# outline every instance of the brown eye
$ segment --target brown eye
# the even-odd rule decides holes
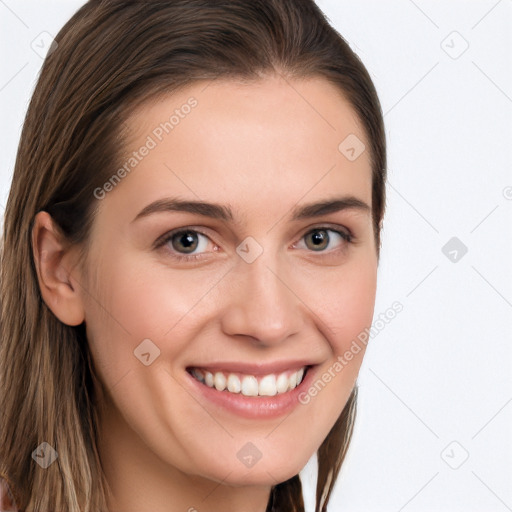
[[[352,235],[343,231],[324,227],[320,227],[312,230],[305,234],[302,238],[299,247],[307,249],[316,252],[331,252],[337,249],[341,249],[348,244],[352,242]]]
[[[157,240],[154,246],[155,250],[165,248],[165,255],[178,262],[185,263],[198,261],[209,257],[214,253],[218,253],[218,248],[212,241],[208,235],[202,232],[192,228],[179,228],[164,235]]]
[[[198,245],[198,240],[197,233],[191,231],[174,234],[171,240],[172,248],[179,252],[190,253],[196,249]]]
[[[209,238],[204,234],[194,230],[189,229],[183,230],[183,229],[170,234],[164,239],[163,243],[168,245],[173,252],[184,254],[190,254],[196,252],[202,254],[208,248]]]
[[[328,230],[319,229],[309,233],[305,236],[306,246],[310,249],[316,251],[320,251],[325,249],[329,244],[330,236],[329,238]]]

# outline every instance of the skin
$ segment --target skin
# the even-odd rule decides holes
[[[264,512],[271,486],[297,474],[317,450],[341,412],[354,385],[364,354],[364,347],[307,405],[299,405],[287,416],[270,419],[247,419],[213,405],[191,391],[185,368],[218,360],[272,362],[306,357],[316,364],[317,379],[328,370],[362,330],[372,325],[378,262],[370,210],[348,209],[292,222],[291,213],[294,207],[350,195],[371,206],[371,172],[369,151],[350,162],[337,147],[351,133],[368,145],[357,116],[337,88],[322,79],[292,80],[268,76],[249,84],[219,80],[207,85],[201,82],[143,105],[127,122],[131,134],[125,155],[141,147],[154,129],[193,95],[199,104],[99,203],[84,263],[79,260],[77,248],[65,245],[44,211],[37,215],[33,234],[35,258],[43,299],[61,321],[70,325],[86,324],[88,339],[99,379],[100,453],[111,492],[108,505],[111,512],[159,511]],[[156,200],[168,197],[218,203],[232,208],[233,222],[175,210],[155,213],[131,222],[144,207]],[[198,261],[178,261],[179,239],[155,249],[155,241],[173,229],[191,226],[204,232]],[[352,243],[329,231],[330,242],[319,252],[306,234],[325,227],[352,233]],[[264,251],[253,263],[246,263],[235,250],[248,235],[254,238]],[[134,356],[134,349],[146,338],[160,349],[160,356],[147,367]],[[250,469],[242,464],[236,454],[248,441],[257,446],[263,457]]]

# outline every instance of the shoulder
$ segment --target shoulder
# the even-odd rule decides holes
[[[14,497],[9,486],[7,482],[4,478],[0,477],[0,512],[20,512],[16,506],[15,502]]]

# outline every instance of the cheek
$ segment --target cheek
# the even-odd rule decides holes
[[[344,268],[340,267],[323,282],[324,286],[316,289],[316,294],[310,293],[310,304],[314,303],[319,322],[323,325],[323,333],[330,346],[331,356],[318,370],[315,379],[300,399],[310,410],[311,417],[317,418],[318,430],[325,436],[338,417],[348,399],[357,378],[367,344],[361,341],[372,324],[375,302],[377,275],[377,260],[369,254]],[[324,439],[321,435],[318,439]]]
[[[353,340],[362,332],[371,325],[374,311],[377,277],[377,266],[376,259],[369,255],[345,267],[341,267],[319,279],[317,283],[323,285],[310,288],[307,297],[309,303],[324,327],[324,335],[328,340],[335,355],[341,354],[349,348]]]
[[[203,318],[214,313],[208,297],[219,279],[219,272],[178,271],[170,269],[157,262],[138,257],[129,257],[126,252],[111,250],[108,260],[98,262],[94,281],[88,284],[86,315],[87,334],[92,354],[105,383],[112,387],[130,371],[132,376],[145,368],[136,357],[138,347],[150,347],[151,357],[159,356],[154,360],[157,366],[163,361],[170,361],[179,366],[180,356],[200,327]]]
[[[208,273],[177,271],[167,268],[160,263],[125,257],[117,260],[118,264],[114,266],[109,264],[105,265],[102,271],[103,297],[100,309],[104,310],[104,320],[114,328],[134,342],[140,338],[161,338],[178,326],[192,311],[200,310],[201,303],[218,280],[218,276]],[[93,302],[92,309],[99,309]]]

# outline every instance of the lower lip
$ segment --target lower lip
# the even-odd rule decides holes
[[[202,396],[210,402],[228,411],[249,419],[275,418],[283,415],[288,414],[301,404],[299,400],[299,395],[309,387],[314,375],[315,366],[309,367],[302,381],[297,387],[290,391],[272,396],[256,396],[248,397],[239,393],[237,394],[226,391],[218,391],[215,387],[211,388],[205,384],[202,383],[186,372],[195,390]]]

